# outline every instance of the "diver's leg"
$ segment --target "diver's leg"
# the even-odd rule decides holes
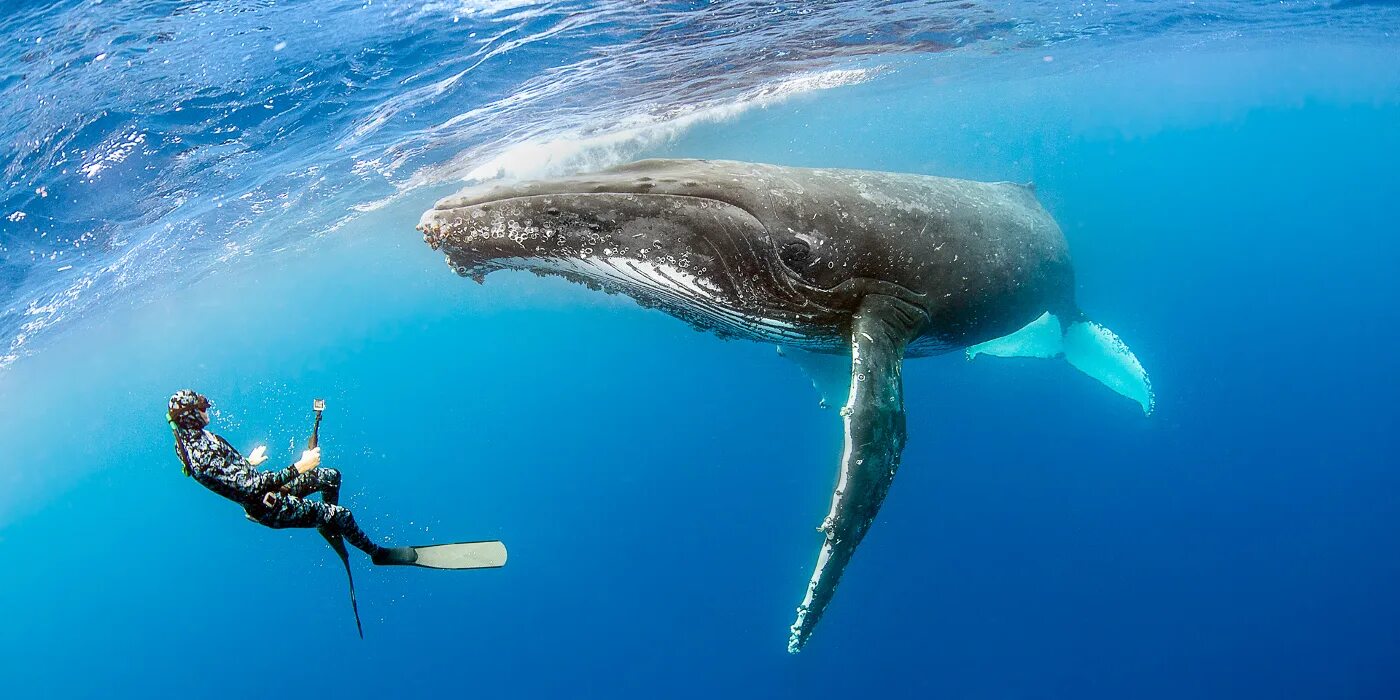
[[[323,527],[344,537],[351,545],[373,557],[381,556],[384,548],[374,543],[358,525],[349,509],[337,505],[323,504],[323,507],[331,512],[327,522]]]
[[[341,473],[335,469],[318,467],[298,476],[286,485],[287,490],[291,495],[304,498],[319,491],[322,495],[322,501],[328,504],[337,505],[341,482]]]
[[[356,522],[350,510],[337,505],[330,505],[322,503],[322,507],[334,511],[326,528],[344,536],[349,543],[369,555],[375,564],[380,565],[390,564],[395,565],[410,564],[417,560],[417,552],[411,547],[396,547],[388,548],[380,546],[371,541]]]
[[[342,537],[352,545],[370,555],[376,564],[411,564],[418,556],[412,547],[398,547],[388,548],[376,545],[358,525],[349,509],[320,501],[309,500],[283,493],[277,493],[277,508],[257,519],[260,523],[275,528],[315,527],[334,547]]]
[[[322,502],[332,505],[338,505],[341,480],[341,473],[335,469],[318,467],[298,476],[287,484],[287,491],[294,496],[304,498],[319,491],[322,495]],[[336,552],[344,556],[343,538],[339,532],[325,526],[318,526],[318,531]]]
[[[271,508],[256,514],[256,522],[275,529],[322,527],[329,516],[320,507],[327,504],[291,495],[286,492],[274,492],[267,497],[271,500]]]
[[[323,473],[321,490],[322,494],[322,500],[327,503],[334,505],[338,505],[338,499],[340,491],[341,481],[341,474],[338,470],[331,468],[317,468],[317,471]]]
[[[384,549],[373,543],[358,525],[349,509],[329,503],[307,499],[283,493],[273,495],[277,502],[276,507],[257,519],[260,523],[273,528],[318,528],[329,541],[342,536],[357,548],[372,556]]]

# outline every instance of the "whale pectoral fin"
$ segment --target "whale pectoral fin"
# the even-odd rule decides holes
[[[832,597],[843,572],[874,519],[891,485],[906,438],[902,391],[901,365],[904,349],[926,321],[924,313],[906,302],[880,295],[865,296],[853,320],[851,336],[852,351],[848,401],[841,411],[845,433],[845,444],[830,509],[819,529],[825,536],[813,574],[791,630],[788,650],[795,654],[806,643]]]
[[[849,387],[851,362],[849,354],[830,354],[813,352],[794,347],[778,346],[778,354],[793,361],[808,379],[819,396],[819,406],[824,409],[835,403]]]

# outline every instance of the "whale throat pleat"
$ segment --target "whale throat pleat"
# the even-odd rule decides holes
[[[678,267],[659,262],[621,257],[528,257],[500,259],[495,264],[498,268],[529,270],[537,274],[557,276],[576,282],[595,285],[608,292],[624,294],[646,307],[658,307],[696,327],[726,335],[816,350],[833,348],[833,339],[814,335],[798,323],[752,315],[738,309],[712,284]]]

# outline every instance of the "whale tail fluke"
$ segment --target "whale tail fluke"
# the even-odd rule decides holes
[[[1066,323],[1051,313],[1047,312],[1034,321],[1012,334],[967,348],[967,356],[970,360],[982,354],[1000,357],[1032,357],[1049,358],[1063,356],[1072,366],[1116,392],[1138,403],[1146,415],[1150,415],[1154,407],[1154,397],[1147,372],[1125,343],[1109,329],[1085,317]]]

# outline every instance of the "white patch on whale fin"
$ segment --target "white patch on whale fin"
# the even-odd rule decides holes
[[[1014,333],[967,348],[967,359],[972,359],[981,353],[999,357],[1024,357],[1053,358],[1063,353],[1064,349],[1060,323],[1057,317],[1047,311],[1034,321]]]
[[[1146,415],[1150,415],[1154,406],[1154,398],[1146,371],[1124,342],[1110,330],[1095,322],[1086,320],[1073,323],[1062,334],[1059,318],[1047,312],[1026,326],[1012,334],[970,347],[966,352],[969,360],[981,354],[999,357],[1027,357],[1050,358],[1062,355],[1072,366],[1121,395],[1138,402]]]
[[[837,354],[819,353],[795,347],[780,345],[776,347],[778,354],[791,360],[801,369],[819,395],[819,406],[824,409],[838,401],[847,393],[850,380],[851,357],[849,352]]]
[[[1154,397],[1147,372],[1124,342],[1110,330],[1095,322],[1086,320],[1072,324],[1065,333],[1063,341],[1066,360],[1077,369],[1095,379],[1116,392],[1139,403],[1146,415],[1150,415],[1154,407]]]

